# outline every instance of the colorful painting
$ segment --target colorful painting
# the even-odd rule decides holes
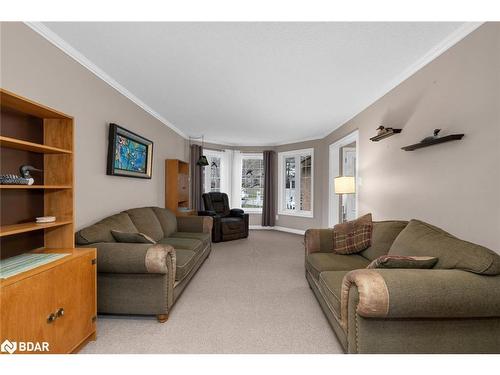
[[[110,124],[109,136],[108,161],[107,174],[112,175],[143,178],[151,178],[152,162],[152,155],[153,143],[147,139],[123,128],[115,124]]]
[[[147,154],[147,146],[120,135],[117,135],[115,149],[115,161],[114,165],[115,169],[145,173],[146,168]]]

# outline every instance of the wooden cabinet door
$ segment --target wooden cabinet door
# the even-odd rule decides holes
[[[1,317],[0,338],[1,342],[7,339],[12,342],[49,342],[49,353],[53,353],[54,346],[57,348],[54,322],[48,322],[47,318],[53,311],[55,302],[55,298],[53,281],[57,274],[57,267],[10,285],[0,288],[0,313]]]
[[[59,270],[57,275],[54,312],[63,309],[63,314],[55,320],[57,352],[66,353],[73,351],[85,339],[95,330],[96,323],[94,318],[96,315],[96,275],[95,254],[90,253],[86,255],[76,258],[64,264]]]

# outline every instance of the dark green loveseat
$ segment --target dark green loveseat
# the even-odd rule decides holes
[[[170,210],[157,207],[142,207],[128,210],[106,218],[93,225],[82,229],[75,234],[78,247],[97,247],[98,295],[98,312],[106,314],[123,314],[156,315],[160,322],[166,321],[171,308],[190,280],[211,251],[211,240],[212,218],[195,216],[176,217]],[[152,238],[157,244],[116,242],[110,230],[132,233],[140,232]]]
[[[342,255],[332,253],[333,244],[332,229],[308,229],[305,234],[305,263],[307,280],[345,351],[349,353],[500,353],[500,256],[486,248],[461,240],[429,224],[417,220],[401,221],[374,222],[372,246],[358,254]],[[385,254],[412,256],[431,256],[440,258],[433,269],[365,269],[371,261]]]

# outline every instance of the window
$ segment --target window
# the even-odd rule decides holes
[[[209,165],[203,168],[204,180],[204,192],[219,192],[223,191],[223,186],[222,182],[223,177],[222,173],[223,165],[223,152],[219,151],[209,150],[204,150],[204,154],[207,158]]]
[[[241,207],[247,211],[252,212],[261,212],[263,204],[264,182],[264,177],[263,154],[242,154],[241,159]]]
[[[291,215],[313,217],[313,149],[295,150],[293,151],[278,153],[279,172],[279,205],[278,214]]]

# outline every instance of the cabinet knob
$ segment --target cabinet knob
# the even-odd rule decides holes
[[[49,324],[53,322],[57,319],[57,316],[53,313],[51,313],[47,318],[47,323],[49,323]]]
[[[55,312],[57,318],[64,316],[64,308],[59,308],[56,312],[56,314]]]

